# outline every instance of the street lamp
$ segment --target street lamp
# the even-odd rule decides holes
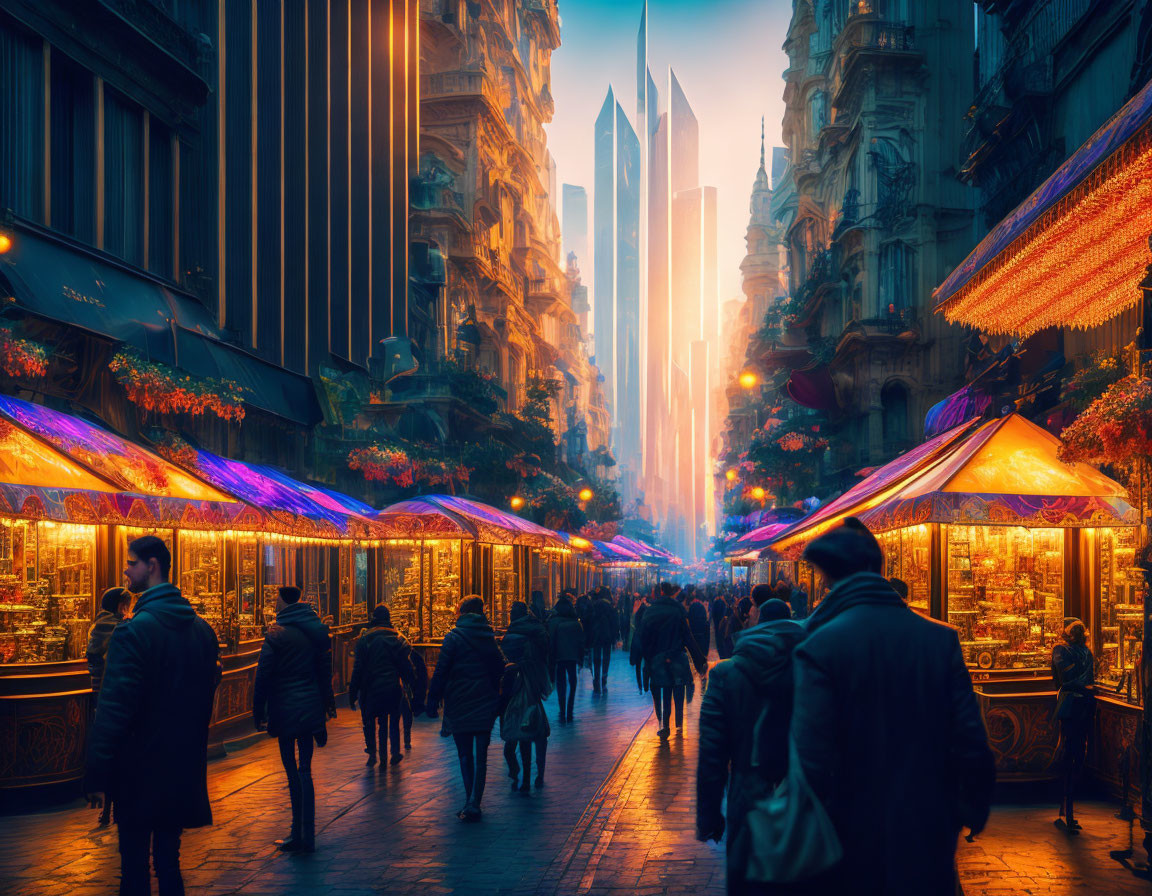
[[[6,234],[0,233],[0,254],[8,253],[12,246],[12,239]]]
[[[759,380],[756,374],[751,371],[743,371],[739,377],[739,384],[745,389],[752,389],[758,384]]]
[[[591,500],[594,496],[593,492],[589,487],[584,487],[579,491],[578,496],[580,501],[585,503]]]
[[[725,476],[726,480],[731,483],[736,481],[738,477],[738,472],[734,469],[730,469],[726,471]]]
[[[758,501],[763,502],[766,496],[766,492],[762,487],[758,486],[752,489],[752,497]]]
[[[524,499],[519,496],[513,496],[510,501],[510,504],[513,510],[518,510],[522,507],[524,503]]]

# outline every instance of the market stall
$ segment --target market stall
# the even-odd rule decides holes
[[[607,542],[592,540],[593,550],[597,565],[601,575],[601,583],[614,590],[623,588],[631,592],[642,591],[650,587],[655,578],[655,565],[653,561],[645,559],[631,550],[613,542]]]

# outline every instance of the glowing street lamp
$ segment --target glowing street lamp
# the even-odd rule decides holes
[[[730,469],[726,471],[725,476],[726,480],[731,483],[736,481],[738,477],[738,472],[734,469]]]
[[[524,499],[519,496],[513,496],[510,501],[510,504],[513,510],[518,510],[522,507],[524,503]]]
[[[745,389],[752,389],[759,383],[759,379],[755,373],[751,371],[743,371],[739,377],[739,384]]]
[[[12,240],[8,235],[0,233],[0,254],[7,253],[12,247]]]
[[[589,487],[584,487],[579,491],[578,496],[580,501],[585,503],[591,500],[594,496],[593,492]]]
[[[757,486],[752,489],[752,497],[758,501],[763,502],[766,496],[766,493],[764,488]]]

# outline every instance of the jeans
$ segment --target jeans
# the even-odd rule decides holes
[[[556,665],[555,683],[560,716],[561,720],[572,717],[577,678],[577,664],[573,661],[559,661]]]
[[[521,769],[523,773],[523,787],[527,787],[531,770],[532,745],[536,745],[537,777],[538,786],[542,783],[546,763],[547,745],[547,737],[541,737],[534,740],[506,741],[504,748],[504,754],[509,770],[509,776],[515,781]],[[518,763],[516,757],[517,748],[520,754],[520,762]]]
[[[459,733],[453,735],[457,749],[466,796],[466,803],[479,808],[486,782],[487,756],[490,739],[490,732],[479,732],[477,733]]]
[[[388,755],[388,741],[391,743],[392,755],[400,755],[400,734],[402,707],[406,701],[398,700],[387,704],[382,712],[371,712],[366,704],[361,705],[362,724],[367,753],[371,756],[377,755],[377,725],[379,730],[378,737],[380,760],[385,761]],[[405,726],[410,740],[410,720]],[[381,709],[377,706],[372,709]]]
[[[606,683],[612,651],[612,645],[597,645],[592,648],[593,662],[593,678],[594,690],[599,690],[602,685]]]
[[[179,866],[179,852],[182,829],[156,830],[119,824],[119,849],[121,857],[121,873],[120,896],[151,896],[151,884],[148,863],[150,847],[158,884],[160,896],[183,896],[185,890]]]
[[[309,847],[314,843],[315,817],[315,798],[311,767],[314,745],[312,735],[297,738],[283,737],[278,738],[281,759],[287,776],[292,812],[291,839],[300,841]]]
[[[674,702],[675,708],[675,722],[677,727],[683,727],[684,685],[660,686],[653,685],[651,690],[655,712],[662,728],[670,728],[670,719]]]

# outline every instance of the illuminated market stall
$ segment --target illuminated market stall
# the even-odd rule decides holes
[[[655,564],[652,560],[643,558],[633,551],[617,543],[592,540],[594,554],[601,577],[601,583],[614,590],[623,588],[631,592],[641,591],[650,587],[655,581]]]

